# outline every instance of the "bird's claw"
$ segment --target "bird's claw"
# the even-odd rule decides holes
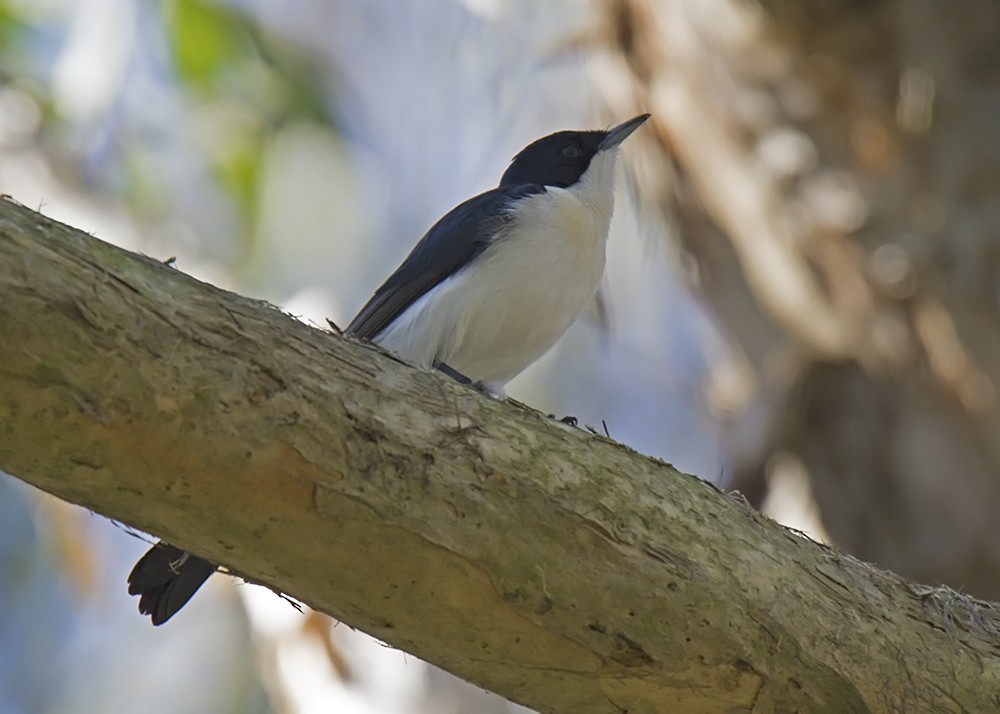
[[[571,427],[578,427],[578,420],[575,416],[571,416],[571,415],[558,418],[553,413],[547,414],[547,416]]]

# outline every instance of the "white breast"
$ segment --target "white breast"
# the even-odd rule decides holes
[[[417,366],[428,368],[440,360],[474,381],[485,383],[496,391],[547,351],[559,339],[593,297],[603,276],[608,230],[613,209],[614,151],[597,153],[580,182],[568,189],[553,188],[520,202],[514,219],[488,249],[472,262],[418,299],[375,340]]]

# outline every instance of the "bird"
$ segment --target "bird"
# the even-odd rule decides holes
[[[651,115],[642,114],[605,130],[563,130],[536,139],[514,156],[497,187],[479,194],[454,207],[431,227],[394,272],[378,288],[343,332],[350,338],[371,341],[420,368],[436,370],[502,400],[508,382],[548,351],[561,337],[596,294],[604,275],[606,248],[614,205],[615,166],[620,146]],[[128,577],[129,594],[140,596],[139,611],[157,626],[171,619],[218,568],[212,563],[161,540],[138,561]]]

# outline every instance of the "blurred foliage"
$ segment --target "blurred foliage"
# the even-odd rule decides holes
[[[218,102],[236,102],[225,130],[203,149],[217,178],[238,208],[247,229],[253,226],[261,168],[263,142],[270,129],[263,108],[281,106],[280,92],[256,91],[276,83],[259,60],[257,45],[249,19],[238,12],[196,0],[176,0],[163,4],[164,26],[178,79],[182,87],[208,111]]]
[[[164,27],[168,37],[175,67],[181,80],[191,89],[213,94],[218,90],[218,78],[245,62],[253,51],[252,26],[243,14],[215,5],[211,5],[195,0],[174,0],[163,4]]]
[[[323,58],[309,55],[287,38],[261,27],[248,11],[206,0],[172,0],[153,6],[138,6],[113,29],[124,48],[123,58],[85,56],[86,61],[108,62],[108,66],[90,70],[120,83],[102,105],[100,97],[91,101],[98,110],[88,113],[59,98],[61,64],[83,65],[70,55],[85,9],[68,4],[0,1],[0,81],[30,96],[42,115],[37,144],[62,181],[126,201],[131,215],[152,225],[192,212],[176,188],[199,186],[201,171],[220,192],[213,200],[228,199],[238,220],[233,237],[220,236],[213,224],[209,237],[220,245],[235,243],[244,257],[253,251],[265,157],[276,133],[295,121],[328,124],[330,101]],[[73,65],[71,72],[86,72]]]
[[[162,6],[163,22],[173,65],[182,91],[186,93],[195,113],[212,116],[213,132],[198,147],[205,155],[216,178],[239,209],[247,238],[253,237],[264,153],[268,141],[287,121],[308,119],[325,121],[324,96],[319,67],[281,38],[266,33],[252,18],[238,10],[202,0],[174,0]]]
[[[9,8],[5,2],[0,2],[0,48],[5,52],[11,50],[9,46],[17,40],[21,27],[16,14]],[[8,78],[0,74],[0,78],[5,80]]]

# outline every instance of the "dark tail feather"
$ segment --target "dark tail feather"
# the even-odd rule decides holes
[[[178,548],[160,542],[155,545],[138,561],[128,577],[128,594],[140,596],[139,609],[141,614],[151,616],[153,625],[159,625],[165,622],[184,606],[193,595],[216,570],[217,566]]]

